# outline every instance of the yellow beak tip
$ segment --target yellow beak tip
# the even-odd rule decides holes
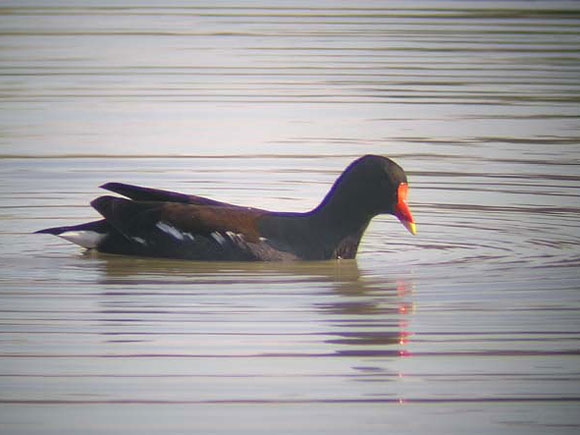
[[[408,231],[413,235],[415,235],[417,234],[416,225],[414,222],[404,222],[403,224]]]

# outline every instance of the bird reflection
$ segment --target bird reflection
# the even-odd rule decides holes
[[[330,320],[335,330],[334,337],[327,342],[338,345],[336,352],[343,355],[374,356],[399,356],[406,351],[402,348],[408,344],[410,339],[409,324],[409,316],[413,313],[414,307],[412,301],[412,286],[406,279],[381,277],[371,278],[361,276],[355,281],[345,281],[338,283],[334,290],[343,297],[339,301],[329,304],[324,304],[319,307],[330,316]]]
[[[387,276],[361,272],[356,260],[276,263],[252,262],[193,262],[189,261],[126,257],[103,254],[89,254],[97,261],[102,273],[99,281],[106,287],[114,285],[114,295],[123,294],[118,284],[126,284],[124,293],[137,298],[143,285],[147,285],[147,292],[151,292],[152,283],[159,293],[171,288],[188,289],[195,293],[202,283],[204,289],[211,289],[212,284],[235,284],[253,292],[259,298],[261,294],[275,293],[278,285],[290,284],[301,299],[294,299],[292,303],[305,304],[321,315],[319,320],[324,332],[320,334],[322,343],[331,346],[333,356],[373,356],[396,357],[409,355],[407,348],[411,336],[409,325],[414,309],[413,300],[413,285],[407,276]],[[325,292],[320,296],[321,288]]]

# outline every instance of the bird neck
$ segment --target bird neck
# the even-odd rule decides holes
[[[322,234],[332,234],[335,241],[337,243],[346,238],[355,238],[358,243],[370,221],[377,214],[370,211],[362,198],[345,183],[340,185],[337,181],[320,204],[313,210],[309,214],[313,222]]]

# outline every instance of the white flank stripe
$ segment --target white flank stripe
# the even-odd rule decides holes
[[[184,233],[172,226],[163,222],[158,222],[156,225],[157,228],[169,235],[175,238],[175,239],[182,240],[184,239]]]
[[[211,235],[220,245],[224,245],[226,241],[226,239],[220,233],[216,232],[212,232]]]
[[[235,233],[231,231],[226,231],[226,234],[234,243],[239,244],[244,244],[244,237],[242,233]]]
[[[133,240],[138,243],[142,245],[146,246],[147,244],[146,240],[140,237],[132,237]]]

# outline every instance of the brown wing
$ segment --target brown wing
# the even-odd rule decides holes
[[[241,235],[248,241],[253,242],[258,242],[260,237],[257,224],[258,218],[267,212],[250,208],[218,206],[202,206],[186,204],[170,203],[164,203],[161,208],[161,212],[160,216],[162,221],[174,225],[176,228],[193,233],[230,232]]]
[[[196,205],[173,202],[135,201],[109,196],[103,196],[90,203],[122,236],[134,246],[134,253],[138,255],[194,259],[241,260],[256,259],[250,245],[261,242],[258,227],[258,221],[265,211],[238,207]],[[114,252],[114,248],[108,249],[104,247],[107,252]]]
[[[198,196],[158,189],[156,189],[122,183],[110,182],[99,187],[119,194],[137,201],[171,202],[222,207],[226,207],[243,208],[234,205]]]

